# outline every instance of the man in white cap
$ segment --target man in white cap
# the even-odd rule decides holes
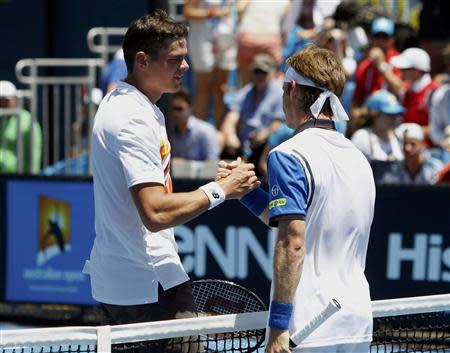
[[[406,84],[406,89],[403,94],[402,104],[406,110],[404,114],[403,122],[408,123],[417,123],[424,129],[425,135],[425,142],[429,146],[428,131],[428,110],[427,103],[429,94],[438,87],[437,83],[433,81],[429,73],[431,69],[430,57],[426,51],[420,48],[408,48],[401,53],[401,55],[392,58],[391,63],[402,71],[402,77]]]
[[[332,297],[341,303],[342,308],[295,347],[292,352],[313,353],[368,352],[372,336],[372,314],[369,286],[364,274],[367,247],[374,209],[375,189],[372,171],[366,158],[349,140],[335,130],[334,121],[349,119],[338,98],[342,91],[345,81],[345,75],[341,63],[331,51],[310,46],[290,57],[283,87],[283,104],[287,125],[295,130],[294,136],[272,150],[268,157],[268,172],[269,194],[259,187],[239,200],[265,223],[279,228],[275,246],[270,311],[268,323],[266,352],[290,352],[290,336],[305,325],[325,307]],[[233,167],[221,162],[223,175]]]
[[[0,83],[0,172],[13,173],[19,172],[32,173],[38,173],[40,169],[40,165],[42,156],[42,134],[41,129],[37,121],[32,122],[32,118],[30,113],[23,109],[19,109],[17,103],[17,90],[15,85],[9,81],[1,80]],[[32,151],[30,147],[31,139],[33,144]],[[31,131],[33,131],[33,140],[31,137]],[[6,118],[6,122],[1,121]],[[17,132],[20,131],[20,136]]]
[[[415,123],[403,123],[396,130],[397,135],[402,139],[403,143],[404,160],[392,166],[391,170],[384,175],[380,181],[387,183],[418,184],[432,184],[436,183],[438,174],[443,167],[443,163],[437,159],[430,157],[425,151],[424,134],[421,126]]]

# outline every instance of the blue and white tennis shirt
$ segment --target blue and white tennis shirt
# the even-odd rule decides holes
[[[351,142],[334,129],[313,127],[311,121],[300,126],[295,135],[291,138],[272,150],[268,157],[268,171],[270,200],[269,207],[269,224],[275,227],[280,219],[298,219],[306,221],[305,256],[302,275],[294,298],[294,310],[289,329],[291,335],[301,328],[323,309],[332,297],[340,302],[342,309],[311,334],[299,347],[310,347],[371,341],[372,337],[372,314],[369,288],[364,272],[370,229],[374,212],[375,188],[372,171],[366,158]],[[328,120],[317,121],[330,125]]]

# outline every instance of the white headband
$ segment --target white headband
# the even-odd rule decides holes
[[[319,86],[309,79],[299,74],[296,70],[289,66],[285,74],[284,82],[291,82],[293,79],[297,84],[318,88],[323,90],[316,101],[311,105],[310,109],[315,118],[319,118],[318,117],[327,98],[330,98],[330,104],[333,115],[333,120],[349,120],[348,116],[339,99],[335,94],[327,89]]]

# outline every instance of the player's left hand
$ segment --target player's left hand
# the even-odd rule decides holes
[[[290,349],[289,342],[290,337],[289,335],[289,331],[270,328],[269,333],[269,337],[268,341],[266,345],[266,353],[290,353],[293,351]]]

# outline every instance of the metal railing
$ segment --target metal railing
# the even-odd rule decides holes
[[[111,42],[114,37],[117,40],[122,38],[125,34],[127,30],[127,27],[92,27],[87,34],[87,46],[92,53],[98,54],[104,60],[105,64],[109,61],[111,55],[121,48],[121,44],[115,44]],[[169,14],[175,21],[180,22],[185,21],[183,13],[184,0],[169,0],[168,4],[169,10]]]
[[[125,27],[94,27],[89,30],[87,36],[87,45],[90,51],[94,53],[99,54],[106,64],[109,61],[110,55],[114,53],[121,48],[121,45],[111,44],[111,37],[122,37],[125,35],[127,28]]]
[[[72,124],[80,119],[86,119],[89,127],[88,131],[91,131],[96,108],[90,97],[90,93],[97,83],[98,71],[104,64],[103,59],[73,59],[39,58],[37,59],[23,59],[16,63],[16,75],[20,83],[28,84],[31,97],[31,103],[30,107],[32,119],[32,130],[39,120],[42,124],[43,142],[43,167],[45,168],[53,163],[79,155],[82,149],[82,141],[81,130],[74,135],[72,131]],[[33,156],[33,133],[30,137],[30,155]],[[86,138],[88,151],[90,148],[90,133]],[[77,69],[81,74],[69,74],[68,71]]]

